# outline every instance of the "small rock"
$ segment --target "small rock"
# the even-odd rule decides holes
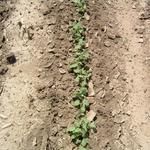
[[[104,44],[104,46],[109,47],[111,46],[111,43],[109,41],[105,41]]]
[[[88,121],[91,121],[89,122],[93,121],[96,115],[96,113],[92,110],[90,110],[87,114],[87,117]]]
[[[89,97],[93,97],[95,95],[94,86],[91,80],[88,85],[88,95]]]
[[[63,66],[62,63],[59,63],[59,67],[61,68]]]
[[[14,64],[16,62],[16,58],[14,54],[15,53],[11,53],[6,56],[6,57],[9,64]]]
[[[114,40],[116,37],[116,35],[112,33],[109,32],[108,34],[108,38],[112,40]]]
[[[48,53],[52,53],[55,54],[55,50],[54,49],[50,49],[49,48]]]
[[[132,9],[136,9],[136,6],[134,5],[133,4]]]
[[[62,68],[60,68],[59,71],[61,74],[65,74],[67,72]]]
[[[50,62],[43,67],[45,68],[50,68],[53,64],[53,62]]]
[[[86,12],[84,16],[87,21],[91,20],[90,19],[90,17]]]
[[[4,75],[8,70],[8,67],[6,66],[1,66],[0,69],[0,75]]]
[[[138,41],[138,43],[143,43],[144,41],[144,39],[143,38],[139,38]]]

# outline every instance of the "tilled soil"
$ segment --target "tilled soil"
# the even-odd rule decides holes
[[[74,80],[74,75],[68,72],[68,67],[73,58],[73,54],[74,50],[70,28],[71,22],[79,17],[72,2],[67,0],[49,0],[45,1],[41,0],[34,1],[30,0],[12,0],[14,1],[0,2],[0,51],[0,79],[1,83],[0,90],[0,150],[76,150],[75,145],[73,145],[66,129],[71,125],[77,112],[71,103],[72,99],[72,95],[77,86]],[[90,133],[90,146],[92,150],[149,150],[150,146],[150,136],[149,131],[150,125],[149,118],[150,108],[149,104],[150,92],[149,93],[150,55],[149,51],[150,45],[150,36],[149,32],[150,28],[150,6],[148,1],[144,1],[97,0],[87,1],[87,13],[85,17],[84,25],[87,29],[86,33],[87,43],[91,58],[89,64],[92,71],[92,82],[94,86],[95,96],[88,98],[91,105],[90,109],[96,111],[96,117],[97,133]],[[12,63],[7,59],[10,55],[17,60]]]

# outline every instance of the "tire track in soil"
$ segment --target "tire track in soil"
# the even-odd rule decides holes
[[[150,108],[149,102],[150,94],[149,90],[150,86],[149,74],[150,72],[149,68],[148,63],[146,63],[147,58],[149,58],[149,50],[150,46],[149,41],[150,37],[148,32],[150,28],[149,27],[149,20],[146,19],[140,20],[142,13],[145,17],[149,15],[149,9],[145,7],[150,7],[146,3],[146,1],[118,1],[117,5],[118,9],[117,14],[118,24],[121,33],[125,42],[127,49],[124,53],[124,57],[126,66],[125,68],[126,72],[127,84],[126,83],[129,96],[128,99],[128,104],[124,111],[128,113],[129,117],[123,125],[122,127],[123,129],[122,135],[120,138],[124,147],[123,149],[130,150],[149,150],[150,146],[150,135],[148,134],[150,126],[149,118]]]

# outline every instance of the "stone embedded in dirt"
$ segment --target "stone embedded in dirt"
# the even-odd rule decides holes
[[[6,66],[1,66],[0,69],[0,75],[4,75],[8,70],[8,67]]]
[[[90,120],[90,122],[93,121],[96,116],[96,113],[92,110],[90,110],[87,114],[87,118],[89,122]]]
[[[88,85],[88,96],[91,97],[95,96],[94,86],[92,81],[90,81]]]
[[[62,68],[60,68],[59,71],[61,74],[65,74],[67,72]]]
[[[16,58],[14,54],[15,53],[11,53],[6,56],[7,60],[7,61],[9,64],[13,64],[16,63]]]
[[[109,47],[111,46],[111,43],[109,41],[105,41],[104,44],[104,46]]]

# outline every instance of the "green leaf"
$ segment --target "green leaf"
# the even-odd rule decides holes
[[[84,106],[89,107],[89,103],[88,100],[84,99],[83,101],[83,105],[86,105]]]
[[[80,106],[80,100],[76,100],[74,103],[75,108],[76,107]]]
[[[81,72],[81,68],[80,70],[79,67],[78,68],[73,70],[75,72],[73,73],[77,73],[76,74]]]
[[[80,139],[76,139],[75,144],[77,145],[81,144],[81,140]]]
[[[70,127],[68,130],[68,132],[72,132],[75,131],[76,128],[74,127]]]
[[[88,150],[88,149],[82,146],[81,147],[80,145],[79,150]]]
[[[73,133],[73,135],[71,135],[71,139],[73,140],[77,138],[76,137]]]
[[[92,129],[96,129],[96,127],[95,122],[91,122],[90,125],[91,130]]]
[[[76,63],[72,63],[69,68],[72,69],[79,67],[78,66],[78,64]]]
[[[83,131],[79,128],[77,128],[73,131],[76,133],[81,133]]]
[[[82,146],[85,147],[86,147],[88,143],[88,139],[86,138],[84,138],[81,143]]]
[[[81,110],[82,113],[85,113],[86,111],[86,107],[83,105],[80,110]]]

